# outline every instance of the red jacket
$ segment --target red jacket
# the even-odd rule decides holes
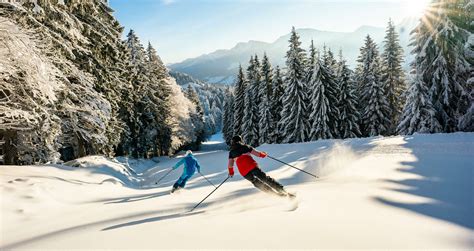
[[[247,175],[249,172],[258,166],[257,162],[250,156],[250,153],[247,153],[237,157],[236,162],[237,168],[238,166],[239,173],[243,176]]]
[[[247,175],[250,171],[258,166],[257,162],[253,159],[251,155],[250,155],[253,150],[254,149],[250,146],[242,144],[241,144],[234,146],[229,153],[229,159],[233,159],[236,160],[237,167],[241,175],[243,176]],[[234,168],[229,166],[229,170]]]

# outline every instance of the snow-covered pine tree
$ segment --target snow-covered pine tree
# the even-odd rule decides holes
[[[306,84],[306,87],[308,91],[308,95],[306,95],[306,101],[308,112],[308,125],[310,126],[308,129],[308,139],[311,139],[311,132],[314,119],[312,118],[311,114],[313,111],[311,96],[312,96],[314,88],[316,88],[311,84],[313,84],[310,80],[313,75],[315,69],[320,69],[315,67],[317,65],[316,64],[320,63],[320,59],[316,47],[314,47],[314,43],[312,39],[311,38],[311,43],[309,47],[309,53],[308,58],[306,62],[305,76],[304,80]],[[326,46],[324,46],[323,53],[326,53]]]
[[[423,83],[427,84],[429,96],[433,105],[437,112],[436,116],[442,127],[441,132],[453,132],[458,130],[459,117],[466,112],[469,107],[468,97],[470,92],[467,82],[471,65],[467,60],[464,53],[464,48],[472,32],[465,27],[472,27],[472,12],[465,8],[466,0],[439,0],[433,2],[417,28],[413,31],[412,43],[411,45],[415,47],[412,53],[416,55],[412,65],[416,73]]]
[[[334,54],[330,48],[327,48],[324,44],[323,50],[322,61],[323,59],[323,64],[326,68],[327,69],[332,72],[333,75],[336,75],[337,68],[338,66],[337,61],[335,58]]]
[[[186,93],[186,97],[193,103],[195,107],[194,111],[190,113],[191,120],[193,125],[195,140],[188,146],[193,150],[198,150],[202,142],[206,139],[207,135],[205,133],[205,126],[204,113],[202,105],[198,96],[195,90],[192,85],[188,85]]]
[[[336,80],[331,70],[328,69],[319,59],[314,62],[313,68],[307,78],[311,93],[310,117],[312,122],[310,134],[310,140],[314,141],[321,139],[331,139],[337,137],[338,133],[338,125],[339,111],[337,106],[338,102],[337,99]]]
[[[226,97],[224,106],[223,121],[223,129],[222,127],[223,136],[225,140],[227,145],[230,145],[232,137],[234,136],[233,130],[234,116],[234,96],[231,90],[227,89],[226,93]]]
[[[212,135],[217,133],[222,130],[219,121],[222,121],[223,112],[221,110],[218,105],[216,100],[211,100],[210,111],[208,115],[205,117],[209,118],[209,120],[213,121],[214,125],[210,128],[214,129],[205,133],[208,135]]]
[[[463,131],[467,131],[471,132],[474,131],[474,34],[471,34],[465,47],[465,52],[466,58],[471,64],[470,76],[466,84],[467,89],[466,93],[470,93],[469,94],[468,98],[470,105],[465,113],[461,116],[459,120],[458,125],[459,130]],[[474,6],[474,3],[471,4]]]
[[[163,79],[169,77],[170,77],[169,71],[168,70],[159,56],[156,50],[151,44],[149,41],[146,52],[147,54],[147,62],[149,62],[148,66],[149,68],[148,72],[155,78],[158,79]],[[168,89],[162,91],[168,92],[168,96],[169,94],[169,88],[165,87],[160,87],[160,89]]]
[[[217,133],[216,123],[215,120],[214,116],[212,116],[212,114],[207,115],[209,116],[204,116],[205,125],[204,128],[204,134],[208,136],[209,136],[213,134]]]
[[[472,76],[474,73],[474,63],[472,51],[469,54],[469,45],[472,45],[472,41],[469,41],[473,35],[474,29],[474,1],[470,0],[452,0],[447,16],[457,28],[457,33],[452,40],[460,54],[458,63],[459,63],[455,77],[459,83],[461,89],[456,89],[457,94],[459,97],[458,103],[456,105],[456,125],[458,126],[462,119],[466,119],[466,115],[469,116],[470,110],[473,104],[473,93]],[[470,131],[474,131],[473,123],[474,117],[470,115],[471,121],[471,127]],[[457,126],[457,130],[466,130],[465,123],[462,129]]]
[[[149,42],[146,53],[147,72],[150,82],[146,92],[150,100],[149,107],[149,111],[152,121],[144,134],[148,142],[147,148],[151,148],[154,156],[159,156],[168,151],[171,144],[172,137],[172,133],[169,116],[170,116],[171,105],[170,100],[171,91],[168,83],[165,79],[169,77],[168,71],[159,57],[156,51]]]
[[[196,84],[196,89],[199,96],[201,100],[205,99],[209,101],[210,106],[210,110],[207,112],[205,111],[206,116],[213,116],[215,123],[215,133],[216,133],[222,130],[224,104],[226,96],[225,91],[226,93],[226,88],[222,86],[218,86],[204,83],[202,87]],[[209,135],[209,132],[206,133]]]
[[[245,105],[244,113],[243,122],[241,126],[243,140],[248,144],[254,146],[258,146],[259,142],[258,122],[259,120],[258,115],[259,117],[258,106],[259,102],[255,102],[258,100],[258,89],[260,85],[261,79],[260,69],[260,65],[257,57],[251,57],[247,71],[248,80],[248,84],[245,93],[244,101]]]
[[[361,53],[358,59],[357,75],[360,97],[362,112],[361,125],[362,123],[362,134],[365,136],[369,136],[386,135],[390,127],[390,112],[387,100],[385,96],[385,88],[382,76],[379,53],[376,45],[369,35],[367,35],[364,46],[360,49]]]
[[[206,114],[210,112],[210,104],[209,99],[205,98],[207,99],[202,100],[201,102],[203,110],[204,113]]]
[[[427,84],[421,79],[421,75],[415,74],[415,79],[411,81],[409,89],[407,91],[407,97],[405,106],[402,113],[400,123],[397,129],[400,134],[407,135],[417,132],[422,133],[434,133],[442,130],[441,126],[436,117],[436,111],[431,102],[428,91]]]
[[[38,1],[33,4],[28,1],[19,1],[14,8],[0,8],[1,16],[9,20],[0,24],[2,31],[6,30],[8,47],[18,55],[29,55],[29,59],[24,62],[24,56],[14,56],[15,60],[8,60],[12,54],[7,51],[0,58],[8,82],[0,82],[0,88],[8,95],[6,107],[0,100],[0,107],[8,112],[0,114],[0,120],[7,120],[9,124],[11,118],[22,125],[21,130],[7,128],[7,142],[15,142],[6,157],[10,164],[23,163],[56,162],[59,154],[64,161],[90,154],[102,154],[110,156],[114,154],[127,155],[134,151],[134,156],[145,156],[149,150],[149,142],[141,137],[153,127],[152,114],[154,105],[149,87],[154,84],[144,61],[146,55],[135,34],[131,46],[121,39],[123,28],[113,16],[110,8],[101,1]],[[163,149],[174,150],[193,137],[187,133],[190,123],[187,108],[192,106],[171,78],[164,79],[172,89],[172,103],[180,102],[180,106],[172,105],[169,117],[173,124],[172,139]],[[32,100],[30,93],[34,95],[34,105],[24,106],[23,102],[17,102],[18,92],[12,86],[32,91],[24,94],[24,100]],[[24,124],[22,118],[9,117],[12,114],[28,114],[28,120]],[[0,125],[0,137],[4,135],[5,123]],[[47,80],[47,88],[42,88],[43,80]],[[36,65],[42,65],[41,72],[37,71]],[[143,126],[143,122],[148,122],[147,126]]]
[[[233,131],[234,135],[243,135],[242,125],[244,121],[244,111],[246,110],[245,103],[245,98],[248,82],[244,73],[243,69],[241,65],[239,65],[239,69],[234,89],[234,106],[233,111],[234,109]]]
[[[147,129],[152,122],[152,117],[149,111],[149,104],[151,101],[149,96],[147,95],[150,88],[150,81],[147,67],[145,50],[139,39],[133,30],[131,29],[127,35],[126,43],[129,50],[130,61],[132,68],[131,79],[135,92],[134,94],[135,100],[133,101],[134,105],[134,117],[128,120],[130,130],[131,148],[130,150],[134,158],[144,157],[147,150],[148,138],[146,134]]]
[[[274,71],[272,86],[272,90],[271,109],[273,120],[273,124],[272,128],[274,128],[271,138],[270,143],[280,143],[283,139],[281,136],[282,129],[278,123],[281,119],[281,112],[283,109],[283,103],[284,91],[285,93],[283,78],[279,66],[277,65]]]
[[[338,93],[338,98],[339,120],[338,118],[339,126],[339,134],[341,138],[356,138],[361,136],[361,133],[359,127],[360,114],[357,108],[358,106],[358,98],[356,95],[356,87],[354,79],[353,72],[349,68],[342,54],[342,49],[340,53],[337,71],[337,80],[339,88]]]
[[[458,110],[457,114],[458,120],[458,130],[465,131],[474,131],[474,33],[474,23],[473,19],[474,7],[474,1],[470,0],[459,0],[454,1],[453,8],[448,15],[455,25],[461,29],[464,36],[461,41],[466,40],[464,47],[464,57],[468,63],[468,65],[462,66],[460,73],[461,85],[463,89],[460,93],[460,99],[458,103]],[[466,77],[467,81],[463,82]],[[466,35],[468,39],[464,39]]]
[[[308,115],[312,114],[312,101],[311,99],[312,91],[314,88],[310,82],[310,78],[313,76],[313,72],[315,68],[315,64],[320,62],[319,54],[316,48],[315,48],[313,40],[311,40],[311,43],[309,49],[309,53],[308,58],[306,62],[305,77],[306,86],[308,90],[308,95],[306,96],[307,100],[305,101],[307,105],[308,113]],[[311,126],[313,123],[313,119],[311,116],[308,116],[308,120],[308,124],[310,127],[308,130],[308,136],[310,139],[310,136]],[[326,52],[326,48],[324,45],[324,49],[323,50],[325,54]]]
[[[260,95],[261,97],[265,96],[265,95],[270,97],[270,100],[273,94],[273,87],[272,89],[273,83],[273,69],[269,59],[265,52],[264,54],[261,69],[262,78],[261,81],[261,88],[263,92],[261,90]]]
[[[126,43],[128,48],[130,51],[130,60],[135,68],[136,73],[135,71],[134,73],[140,77],[144,78],[146,74],[146,54],[145,50],[138,37],[135,33],[133,29],[131,29],[127,35]],[[137,81],[139,80],[141,79],[137,79]]]
[[[93,1],[80,2],[70,1],[63,3],[55,1],[16,1],[14,9],[8,6],[10,1],[6,1],[0,9],[0,15],[8,21],[2,21],[1,28],[7,38],[1,43],[10,49],[0,56],[4,81],[0,81],[0,87],[5,95],[6,104],[0,103],[2,112],[0,119],[5,122],[0,124],[0,137],[5,136],[14,144],[8,146],[5,162],[11,164],[29,164],[59,161],[59,155],[64,161],[90,154],[112,155],[126,128],[121,120],[120,107],[124,103],[120,100],[121,92],[131,87],[125,78],[126,72],[124,61],[125,48],[120,39],[123,28],[101,2]],[[47,78],[47,87],[42,89],[42,83]],[[13,56],[14,60],[9,60],[12,54],[21,56]],[[30,90],[25,93],[19,89]],[[28,56],[28,61],[22,60]],[[47,101],[42,100],[46,95]],[[45,104],[47,109],[42,109]]]
[[[125,40],[121,40],[121,51],[120,49],[121,60],[116,62],[117,67],[124,69],[119,76],[115,76],[120,79],[124,79],[125,84],[120,89],[120,85],[116,85],[116,89],[120,95],[115,99],[118,103],[117,119],[119,119],[121,123],[122,133],[118,134],[116,133],[115,137],[120,137],[114,151],[115,156],[124,156],[131,153],[132,145],[132,131],[130,127],[132,119],[135,118],[135,100],[137,100],[135,87],[132,82],[134,77],[133,71],[134,67],[130,60],[130,50],[129,50]]]
[[[319,54],[317,49],[315,48],[313,39],[312,38],[309,50],[309,52],[307,64],[307,72],[309,72],[313,69],[314,65],[319,58]],[[310,75],[309,73],[308,75]]]
[[[390,110],[390,116],[391,126],[387,134],[394,134],[396,131],[396,126],[399,121],[399,117],[405,102],[403,95],[406,90],[405,75],[402,68],[403,58],[403,50],[399,42],[399,36],[391,19],[389,21],[384,42],[384,51],[382,55],[382,61],[383,79],[386,90],[386,96]]]
[[[273,78],[273,70],[270,62],[265,52],[263,57],[262,64],[262,78],[261,85],[258,91],[260,96],[259,119],[259,144],[271,143],[271,137],[274,131],[274,127],[273,116],[271,109],[272,96],[273,96],[272,88]]]
[[[333,89],[334,89],[337,102],[333,104],[330,104],[337,107],[339,102],[338,99],[340,95],[340,90],[339,83],[337,77],[337,73],[339,65],[338,64],[336,59],[335,58],[334,54],[330,48],[327,48],[324,44],[323,51],[322,60],[322,64],[327,70],[329,74],[333,77],[334,85]],[[339,132],[335,132],[332,137],[335,138],[340,138]]]
[[[260,107],[261,99],[262,99],[260,89],[263,85],[262,80],[263,82],[262,67],[262,66],[257,54],[256,54],[253,59],[254,59],[254,63],[252,69],[254,70],[249,78],[249,85],[252,89],[252,90],[254,97],[254,103],[256,107],[257,111]],[[257,130],[258,132],[258,127]]]
[[[281,119],[279,122],[279,128],[282,128],[283,143],[294,143],[303,142],[308,139],[308,133],[309,125],[308,121],[307,94],[308,90],[304,79],[305,77],[305,52],[301,47],[301,43],[294,27],[293,26],[291,34],[289,49],[286,56],[286,64],[287,70],[285,78],[285,93],[283,97],[283,109],[281,113]]]

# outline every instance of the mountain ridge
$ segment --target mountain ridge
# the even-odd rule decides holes
[[[250,40],[246,42],[239,42],[229,49],[221,49],[196,57],[187,59],[181,62],[168,65],[171,70],[185,73],[205,82],[217,84],[232,84],[239,65],[246,67],[251,56],[256,54],[261,58],[265,52],[273,65],[277,65],[284,66],[286,51],[288,47],[288,42],[290,32],[279,37],[271,43],[255,40]],[[325,45],[335,52],[342,49],[344,56],[352,68],[355,66],[360,47],[363,45],[364,38],[369,34],[378,43],[380,47],[384,37],[386,28],[367,25],[363,25],[351,32],[344,32],[326,31],[313,28],[300,28],[296,30],[300,36],[300,40],[304,49],[307,50],[312,39],[313,39],[316,47],[320,49]],[[408,18],[403,20],[397,27],[400,37],[400,42],[405,51],[405,67],[408,68],[408,64],[410,57],[410,49],[408,48],[410,32],[418,23],[418,19]]]

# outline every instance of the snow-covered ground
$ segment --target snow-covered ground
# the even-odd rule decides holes
[[[25,166],[0,166],[1,211],[0,226],[0,249],[176,249],[184,248],[257,249],[297,249],[301,248],[378,249],[472,249],[474,245],[474,163],[474,133],[447,134],[327,141],[288,145],[264,145],[259,149],[321,177],[317,179],[269,159],[258,159],[262,168],[292,191],[297,193],[297,199],[293,201],[263,194],[238,175],[227,182],[192,213],[185,213],[210,192],[214,188],[199,175],[194,176],[185,190],[173,195],[169,194],[170,187],[181,173],[175,170],[158,185],[154,184],[178,159],[160,158],[159,162],[130,160],[123,158],[113,160],[98,156],[92,156],[68,163],[74,167],[63,165]],[[227,152],[222,150],[206,150],[196,153],[204,174],[217,185],[227,177]],[[219,144],[214,138],[208,145]]]

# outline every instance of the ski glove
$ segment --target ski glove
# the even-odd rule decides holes
[[[260,152],[260,153],[259,157],[263,158],[267,157],[267,153],[265,152]]]
[[[233,168],[228,168],[229,176],[232,177],[234,176],[234,172]]]

